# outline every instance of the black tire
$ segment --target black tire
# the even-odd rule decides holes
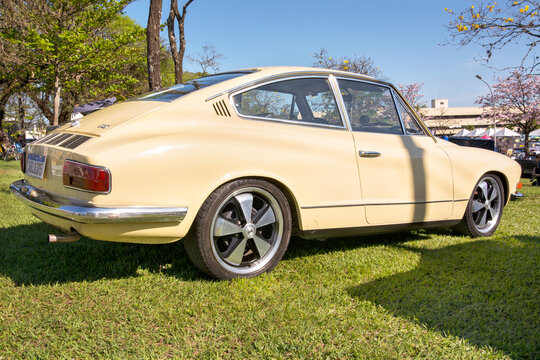
[[[244,277],[254,277],[274,269],[285,253],[290,239],[291,229],[291,212],[287,199],[277,187],[270,183],[257,179],[243,179],[228,183],[218,188],[206,199],[198,213],[191,231],[184,239],[184,244],[187,254],[195,265],[210,276],[219,279],[228,279]]]
[[[467,236],[476,237],[486,237],[490,236],[496,231],[501,219],[505,202],[505,195],[503,186],[499,177],[492,174],[486,174],[477,183],[470,197],[463,219],[453,228],[459,233]]]

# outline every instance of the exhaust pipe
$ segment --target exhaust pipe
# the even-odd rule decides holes
[[[74,231],[72,232],[60,235],[50,234],[48,236],[48,243],[69,242],[74,242],[80,239],[82,237],[81,236],[78,232]]]

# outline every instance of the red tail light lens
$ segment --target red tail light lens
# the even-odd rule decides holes
[[[110,172],[107,168],[89,165],[69,160],[65,160],[63,167],[63,182],[64,186],[71,187],[87,191],[103,193],[110,193],[110,178],[111,180]]]

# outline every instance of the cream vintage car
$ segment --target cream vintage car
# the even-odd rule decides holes
[[[254,276],[273,269],[285,253],[292,233],[308,239],[375,233],[431,226],[453,226],[471,236],[490,236],[498,226],[504,207],[519,180],[520,168],[515,161],[490,151],[461,147],[434,137],[407,102],[391,84],[358,74],[313,68],[269,67],[215,74],[114,105],[66,125],[27,147],[23,163],[26,178],[11,184],[11,191],[40,219],[69,234],[49,237],[51,241],[73,241],[81,235],[98,240],[152,244],[169,243],[183,238],[186,250],[195,265],[211,276],[223,279]]]

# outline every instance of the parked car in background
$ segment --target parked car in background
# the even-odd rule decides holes
[[[497,229],[505,205],[519,180],[520,168],[515,161],[491,151],[459,146],[433,137],[419,117],[393,85],[362,75],[316,68],[270,67],[215,74],[126,101],[88,115],[73,124],[67,124],[27,147],[22,167],[26,178],[11,184],[11,190],[38,218],[70,234],[66,237],[51,235],[50,240],[75,240],[81,235],[100,240],[155,244],[183,240],[188,254],[195,265],[211,276],[222,279],[255,276],[273,269],[285,253],[292,234],[312,238],[368,234],[434,226],[452,226],[470,236],[489,236]]]
[[[516,159],[515,161],[520,165],[521,169],[521,177],[524,178],[531,178],[533,171],[533,170],[536,166],[536,161],[534,156],[528,156],[528,157],[521,159]]]

